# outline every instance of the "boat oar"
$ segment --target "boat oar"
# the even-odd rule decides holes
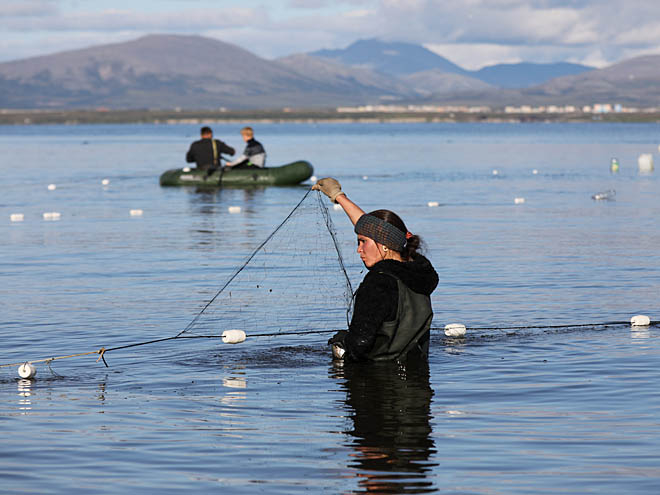
[[[227,167],[226,165],[220,167],[220,172],[218,182],[218,186],[222,187],[222,180],[225,170]]]

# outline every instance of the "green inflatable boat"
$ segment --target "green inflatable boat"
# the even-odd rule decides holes
[[[207,172],[194,168],[174,169],[164,172],[160,177],[160,186],[186,186],[207,187],[242,186],[293,185],[298,184],[310,178],[313,173],[313,166],[308,161],[296,161],[282,166],[261,168],[255,167],[234,170],[230,168],[218,169],[207,177]]]

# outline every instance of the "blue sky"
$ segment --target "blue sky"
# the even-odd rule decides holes
[[[146,34],[162,33],[197,34],[236,44],[266,59],[325,48],[342,48],[359,39],[372,38],[421,44],[469,70],[487,65],[525,61],[544,62],[569,61],[601,67],[637,55],[660,54],[660,0],[462,0],[458,3],[441,0],[229,0],[1,0],[0,5],[0,62],[108,43],[127,41]]]

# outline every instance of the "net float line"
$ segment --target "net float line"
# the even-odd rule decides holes
[[[45,363],[49,364],[54,361],[97,354],[99,356],[96,361],[102,360],[105,366],[109,367],[105,357],[105,353],[136,347],[175,340],[192,339],[222,339],[224,343],[233,344],[242,342],[248,338],[273,337],[300,335],[324,334],[338,332],[337,328],[332,330],[312,330],[288,332],[259,333],[248,335],[239,330],[229,330],[217,335],[179,335],[107,348],[103,347],[97,350],[39,359],[4,364],[0,364],[0,368],[18,366],[28,363]],[[628,321],[614,321],[590,323],[554,325],[524,325],[489,327],[479,326],[471,327],[458,324],[449,324],[444,327],[431,327],[430,331],[437,331],[444,330],[446,335],[453,337],[457,336],[464,337],[467,330],[471,332],[494,331],[507,331],[537,329],[545,330],[552,329],[588,328],[630,325],[634,327],[660,327],[660,321],[654,322],[647,317],[638,319],[639,315]],[[455,329],[456,326],[464,328],[462,333],[448,333],[448,328]],[[633,324],[633,322],[640,322],[643,324]]]

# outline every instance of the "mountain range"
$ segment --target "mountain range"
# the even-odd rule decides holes
[[[523,103],[586,104],[608,101],[645,106],[656,105],[660,100],[660,56],[646,56],[627,60],[603,69],[565,63],[547,64],[524,63],[495,65],[475,71],[466,70],[420,45],[374,40],[360,40],[341,50],[323,50],[268,60],[232,44],[198,36],[168,35],[149,35],[133,41],[98,46],[9,62],[0,63],[0,108],[16,109],[109,108],[169,109],[179,107],[189,109],[327,108],[335,106],[390,103],[411,104],[449,103],[502,105]]]

